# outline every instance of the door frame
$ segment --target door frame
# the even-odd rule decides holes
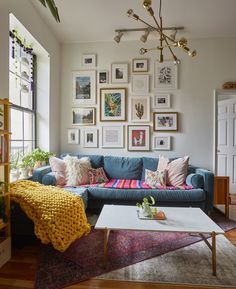
[[[213,116],[214,114],[213,125],[214,129],[213,134],[213,169],[215,176],[217,173],[217,155],[218,137],[218,106],[217,104],[219,100],[224,98],[227,97],[235,95],[235,97],[232,97],[232,99],[234,98],[236,99],[236,89],[217,89],[215,90],[214,91],[214,109]]]

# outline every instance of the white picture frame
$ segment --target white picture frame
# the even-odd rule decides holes
[[[96,54],[83,54],[82,57],[82,66],[85,67],[89,68],[96,67]]]
[[[153,150],[171,150],[171,136],[165,135],[154,135],[153,138]]]
[[[84,126],[95,125],[96,123],[96,108],[88,107],[79,107],[81,108],[74,107],[76,108],[72,108],[72,125],[79,125]]]
[[[99,71],[98,72],[97,77],[98,81],[98,84],[109,84],[109,74],[108,70],[101,70]]]
[[[68,144],[78,145],[79,143],[79,129],[69,129],[67,130],[68,138]]]
[[[154,66],[154,89],[158,90],[161,89],[177,89],[178,87],[178,65],[174,64],[174,62],[172,61],[165,61],[161,63],[159,61],[155,61]]]
[[[128,125],[128,132],[127,130],[128,138],[128,151],[150,151],[150,126],[148,125]]]
[[[95,70],[90,70],[92,71],[76,71],[72,73],[72,82],[73,80],[72,89],[72,97],[73,97],[72,101],[73,105],[92,105],[96,104],[96,74]]]
[[[88,148],[97,148],[98,146],[98,129],[96,128],[90,128],[88,129],[84,129],[83,134],[83,147]]]
[[[150,96],[131,96],[130,99],[130,105],[129,103],[130,111],[130,121],[133,122],[150,122]]]
[[[171,96],[172,95],[168,94],[162,93],[164,94],[157,94],[153,95],[153,108],[155,109],[170,108],[171,106]]]
[[[136,74],[132,75],[131,85],[131,89],[133,93],[138,94],[145,94],[149,92],[149,75],[145,74]]]
[[[111,66],[111,83],[128,83],[128,63],[112,63]]]
[[[107,126],[102,126],[102,148],[124,148],[124,126],[122,125],[111,125]]]

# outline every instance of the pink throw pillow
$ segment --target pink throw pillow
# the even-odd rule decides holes
[[[56,180],[56,185],[62,185],[62,186],[66,184],[66,163],[62,160],[56,157],[50,157],[49,159],[49,163],[51,167],[53,173],[54,173]]]
[[[94,169],[90,169],[89,172],[90,180],[90,184],[103,183],[105,183],[109,182],[109,181],[107,177],[103,168],[102,167],[100,168]]]
[[[187,156],[171,161],[169,159],[162,156],[161,155],[159,161],[158,165],[157,170],[161,170],[166,169],[167,173],[167,184],[171,186],[180,186],[184,184],[185,184],[187,173],[188,166],[189,156]]]

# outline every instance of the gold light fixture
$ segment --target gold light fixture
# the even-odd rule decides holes
[[[122,35],[123,37],[123,32],[121,31],[117,31],[117,34],[114,38],[114,39],[118,44],[120,42]]]
[[[190,50],[187,46],[187,39],[182,37],[178,40],[176,40],[176,34],[178,29],[177,27],[173,29],[175,31],[169,36],[164,33],[165,28],[163,28],[163,23],[161,13],[162,4],[162,0],[160,0],[159,5],[159,23],[158,21],[153,10],[151,6],[152,2],[151,0],[144,0],[143,2],[143,6],[154,20],[155,26],[151,25],[145,21],[140,18],[131,8],[127,12],[127,16],[141,22],[147,26],[146,31],[148,31],[147,28],[149,28],[149,32],[152,31],[157,31],[159,34],[159,44],[157,47],[151,48],[141,48],[139,52],[142,55],[152,50],[158,50],[159,52],[159,62],[163,62],[164,60],[163,51],[166,47],[167,48],[171,54],[175,64],[177,64],[180,62],[176,56],[173,51],[173,48],[179,47],[180,48],[184,51],[190,56],[194,57],[197,53],[196,50],[190,51]],[[146,32],[141,38],[143,39],[139,39],[144,42],[146,42],[148,34],[150,34]]]

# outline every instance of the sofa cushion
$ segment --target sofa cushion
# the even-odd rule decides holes
[[[88,157],[90,160],[92,167],[95,168],[103,167],[103,156],[101,155],[91,155],[85,154],[69,153],[62,153],[60,157],[62,158],[66,156],[67,155],[76,156],[77,158]]]
[[[142,172],[142,176],[141,178],[143,182],[145,179],[145,170],[147,169],[152,171],[156,171],[158,164],[159,159],[157,158],[143,157],[142,159],[143,165]]]
[[[178,203],[178,202],[182,203],[187,202],[203,202],[206,198],[205,193],[203,189],[181,190],[167,190],[147,189],[149,190],[143,189],[116,189],[110,188],[92,187],[88,188],[89,198],[93,199],[110,200],[126,200],[138,202],[142,202],[144,197],[152,196],[155,200],[158,207],[158,201],[163,202],[174,202]]]
[[[156,188],[157,186],[161,186],[165,188],[166,188],[166,170],[160,171],[153,171],[146,169],[145,172],[145,183],[151,187],[152,188]]]
[[[80,196],[82,199],[83,200],[85,209],[87,208],[88,198],[88,192],[86,188],[82,187],[64,186],[66,187],[62,187],[62,189],[69,191],[74,194]]]
[[[203,188],[204,186],[204,179],[202,175],[196,174],[189,174],[186,179],[186,184],[194,187],[195,188]]]
[[[142,160],[141,158],[121,157],[108,156],[104,156],[104,169],[108,178],[113,179],[141,179],[142,171]]]

